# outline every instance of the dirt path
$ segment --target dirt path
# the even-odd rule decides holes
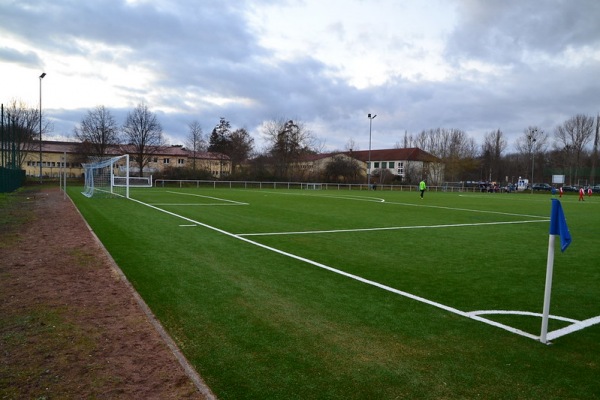
[[[58,189],[20,191],[19,196],[26,196],[20,204],[0,211],[14,219],[0,231],[0,398],[15,399],[27,398],[46,399],[60,398],[179,399],[205,399],[135,300],[133,293],[117,273],[69,199],[65,199]]]

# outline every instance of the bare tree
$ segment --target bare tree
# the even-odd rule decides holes
[[[593,146],[591,158],[591,166],[590,179],[590,183],[595,184],[595,176],[596,162],[598,158],[598,146],[600,137],[600,114],[598,114],[596,118],[596,126]]]
[[[7,130],[7,136],[16,151],[10,151],[11,157],[14,155],[14,160],[11,158],[11,162],[16,168],[21,168],[27,155],[31,152],[38,151],[40,143],[39,133],[39,110],[35,108],[30,107],[21,100],[12,99],[4,111],[4,116],[5,130],[10,126],[10,131]],[[49,125],[46,121],[42,121],[42,133],[44,133],[49,129]]]
[[[133,148],[133,153],[134,160],[139,168],[139,176],[143,176],[143,170],[148,164],[154,154],[160,151],[165,144],[161,126],[155,114],[151,112],[145,104],[139,104],[132,112],[128,113],[123,129],[124,135],[128,142]]]
[[[569,156],[569,169],[574,166],[576,178],[582,165],[582,155],[584,154],[586,145],[590,142],[594,131],[594,118],[581,114],[579,114],[566,121],[555,129],[555,146],[557,150],[562,150],[566,149]]]
[[[189,129],[188,136],[186,140],[186,146],[192,153],[192,159],[193,161],[192,168],[195,172],[196,168],[196,160],[198,152],[206,151],[207,147],[206,139],[203,132],[199,122],[197,121],[193,121],[188,125]]]
[[[254,140],[244,127],[231,132],[229,138],[230,142],[228,154],[227,154],[230,158],[232,169],[232,173],[235,173],[238,167],[248,158],[250,153],[253,152]]]
[[[529,161],[525,170],[525,171],[529,170],[529,177],[534,181],[534,172],[535,160],[538,159],[537,165],[539,170],[543,172],[543,165],[542,161],[547,151],[548,145],[548,134],[546,133],[536,126],[530,126],[523,131],[523,135],[516,140],[516,150],[521,154],[523,159],[528,159]],[[535,182],[531,182],[532,185]]]
[[[443,161],[445,180],[452,181],[460,180],[463,176],[474,168],[476,155],[475,144],[474,140],[468,137],[464,131],[457,129],[452,129],[439,128],[421,132],[414,140],[413,143],[420,148],[434,155]]]
[[[74,136],[82,143],[85,154],[89,156],[104,157],[109,153],[108,149],[115,146],[120,143],[119,130],[118,126],[114,118],[109,111],[103,106],[97,106],[94,110],[88,111],[86,116],[82,120],[79,126],[74,127]]]
[[[291,178],[290,171],[290,167],[300,159],[303,155],[315,153],[316,144],[316,140],[311,132],[307,130],[302,122],[281,119],[266,122],[263,126],[263,133],[266,138],[269,145],[268,151],[272,158],[274,165],[276,178]]]
[[[496,180],[500,180],[501,176],[501,162],[502,152],[507,148],[507,144],[502,131],[496,130],[486,134],[482,146],[482,152],[485,171],[488,171],[489,176],[488,177],[489,181],[495,180],[492,177],[494,173]]]
[[[394,147],[398,149],[405,148],[410,148],[414,146],[414,144],[415,140],[414,140],[413,136],[408,134],[408,131],[405,130],[402,142],[396,142],[395,146]]]
[[[360,150],[359,146],[358,145],[353,138],[349,138],[344,148],[346,152],[351,152]]]

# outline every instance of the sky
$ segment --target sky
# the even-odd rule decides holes
[[[510,150],[530,125],[552,135],[556,127],[579,113],[596,117],[600,108],[600,0],[157,0],[0,0],[0,102],[7,104],[16,98],[35,108],[39,107],[41,87],[42,111],[53,127],[47,139],[74,139],[73,131],[90,110],[102,105],[109,110],[121,126],[129,112],[142,103],[157,115],[169,144],[185,144],[191,121],[199,122],[205,134],[209,134],[223,116],[234,128],[246,128],[254,139],[257,151],[267,146],[261,127],[268,120],[299,120],[314,135],[322,152],[344,150],[351,144],[357,150],[393,148],[408,135],[435,128],[462,129],[480,145],[486,133],[500,129],[505,135]],[[368,113],[378,116],[369,121]]]

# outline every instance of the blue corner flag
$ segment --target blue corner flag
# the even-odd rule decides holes
[[[563,253],[572,241],[570,232],[569,231],[561,204],[558,199],[552,199],[552,205],[550,227],[550,235],[559,235],[561,242],[561,250]]]

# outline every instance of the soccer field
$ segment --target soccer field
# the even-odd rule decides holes
[[[539,342],[547,257],[551,196],[547,194],[493,194],[428,192],[422,201],[416,192],[325,190],[174,188],[131,189],[131,198],[84,198],[80,188],[70,188],[71,197],[111,255],[199,373],[219,398],[359,398],[598,398],[600,366],[600,198],[592,197],[581,203],[572,195],[561,199],[573,241],[565,252],[556,251],[548,336],[551,346]]]

